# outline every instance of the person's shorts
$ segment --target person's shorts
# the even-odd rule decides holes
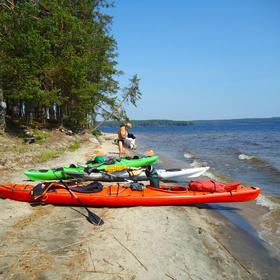
[[[124,139],[115,139],[113,142],[113,144],[118,145],[119,142],[123,142],[121,143],[124,144]]]
[[[126,148],[134,150],[136,149],[136,146],[135,139],[130,138],[126,138],[125,140],[124,138],[123,146]]]

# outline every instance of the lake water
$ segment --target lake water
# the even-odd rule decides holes
[[[211,166],[206,176],[221,181],[237,181],[252,185],[261,187],[262,195],[252,204],[238,204],[239,212],[219,210],[223,209],[217,205],[216,209],[229,219],[251,235],[255,235],[264,242],[264,246],[269,247],[270,253],[280,257],[280,118],[256,119],[213,121],[195,121],[191,126],[174,126],[132,127],[131,132],[135,134],[142,151],[152,149],[161,156],[159,166],[167,168],[183,168],[193,166]],[[108,127],[102,127],[103,132],[116,132],[116,128]],[[178,183],[185,183],[187,178],[178,178]]]

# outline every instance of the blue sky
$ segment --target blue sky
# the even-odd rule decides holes
[[[119,68],[126,73],[120,79],[122,86],[127,85],[128,78],[137,73],[141,79],[141,90],[144,95],[137,108],[128,107],[128,113],[131,119],[171,119],[178,120],[221,119],[280,116],[280,1],[264,0],[176,0],[172,1],[160,0],[115,0],[115,7],[109,12],[113,17],[112,33],[118,43],[118,56]]]

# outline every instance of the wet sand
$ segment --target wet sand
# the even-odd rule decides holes
[[[102,227],[90,225],[81,213],[86,214],[83,208],[60,207],[50,205],[33,207],[26,203],[7,200],[0,200],[0,279],[264,279],[258,272],[255,266],[238,257],[226,241],[224,235],[237,234],[237,230],[229,226],[224,219],[211,214],[212,210],[202,207],[177,207],[173,206],[163,207],[105,208],[90,208],[104,219],[105,223]],[[99,147],[94,144],[83,144],[78,151],[67,153],[60,158],[48,162],[37,167],[46,167],[64,165],[79,161],[85,161],[98,150],[102,150],[116,157],[117,147],[112,144],[112,140],[115,136],[107,133],[103,138],[103,143]],[[23,182],[24,178],[21,171],[5,178],[0,181]]]
[[[208,204],[193,206],[204,211],[203,213],[207,218],[211,217],[215,221],[220,221],[219,225],[213,228],[216,239],[220,241],[223,246],[245,267],[257,273],[261,279],[278,279],[280,274],[280,236],[277,230],[277,224],[269,224],[274,220],[265,218],[272,215],[279,216],[279,209],[271,210],[257,204],[255,200],[243,203],[213,204]],[[168,154],[161,154],[160,159],[159,166],[170,166],[175,168],[185,164],[181,160],[175,159],[171,159]],[[185,179],[183,177],[176,179],[182,184],[187,183]],[[210,179],[206,177],[204,179]]]
[[[193,206],[205,210],[204,214],[207,217],[211,216],[215,220],[221,221],[220,225],[215,230],[215,236],[222,244],[226,245],[226,249],[232,253],[233,257],[241,261],[246,266],[250,267],[260,275],[261,279],[277,279],[280,274],[280,236],[278,231],[277,233],[278,225],[271,222],[279,220],[279,208],[272,210],[259,205],[254,201],[250,202],[242,203],[218,204],[209,204]],[[164,167],[175,168],[182,167],[187,168],[186,162],[176,158],[172,158],[169,152],[160,153],[158,167]],[[186,178],[179,177],[175,179],[181,184],[186,184]],[[150,146],[142,147],[143,150],[151,149]],[[211,173],[207,172],[206,175],[213,176],[210,168]],[[271,219],[272,214],[275,218]],[[205,176],[204,179],[210,179]],[[173,183],[177,181],[168,181]],[[221,178],[215,180],[222,180]]]

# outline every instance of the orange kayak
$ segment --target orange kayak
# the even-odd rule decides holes
[[[172,205],[184,205],[208,203],[240,202],[252,200],[256,199],[260,193],[260,188],[254,187],[239,187],[235,190],[228,192],[216,193],[208,192],[192,191],[182,186],[164,186],[157,188],[147,186],[141,190],[133,190],[132,188],[120,185],[116,185],[104,186],[100,191],[92,193],[88,193],[81,192],[82,186],[71,186],[71,191],[70,193],[62,184],[52,183],[53,187],[49,188],[42,196],[36,198],[32,195],[34,186],[32,185],[8,184],[0,185],[0,197],[24,202],[45,204],[64,205],[81,206],[80,200],[84,205],[91,206],[128,207],[131,206],[149,206]]]

